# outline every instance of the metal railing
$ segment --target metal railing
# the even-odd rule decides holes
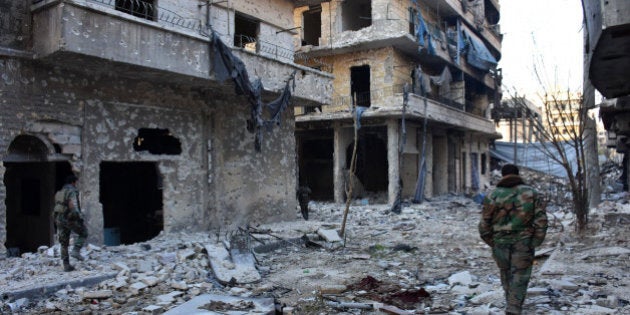
[[[100,5],[137,17],[152,21],[157,21],[167,23],[177,27],[179,27],[195,31],[201,31],[201,20],[192,18],[185,18],[172,11],[156,5],[152,2],[140,0],[87,0],[90,2]],[[43,1],[41,0],[32,0],[33,4]]]
[[[294,51],[269,42],[263,41],[251,36],[240,34],[234,35],[234,47],[237,47],[257,53],[265,55],[272,56],[277,59],[281,59],[280,58],[293,61]]]
[[[315,69],[326,72],[331,73],[333,72],[333,67],[331,63],[325,62],[319,58],[314,57],[310,57],[306,54],[302,52],[294,53],[294,61],[302,65]]]
[[[403,93],[404,84],[394,85],[382,89],[372,90],[368,92],[357,93],[354,102],[357,106],[369,106],[376,103],[387,101],[386,98],[395,96],[395,95]],[[445,97],[432,95],[426,95],[426,98],[434,101],[451,108],[469,113],[473,112],[474,107],[472,102],[468,101],[464,104]],[[337,107],[352,107],[353,103],[353,98],[349,95],[338,95],[332,97],[330,105]],[[411,94],[422,96],[412,92]]]

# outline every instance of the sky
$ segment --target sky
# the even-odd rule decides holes
[[[582,62],[583,58],[582,9],[580,0],[501,0],[500,2],[501,17],[499,22],[503,36],[502,47],[502,57],[498,64],[503,72],[503,86],[509,90],[516,90],[535,99],[545,89],[549,90],[555,88],[566,90],[581,92],[583,68]],[[541,85],[536,77],[534,69],[535,63],[540,68],[541,80],[545,83]],[[509,92],[504,90],[504,96]],[[537,59],[542,62],[533,62]]]

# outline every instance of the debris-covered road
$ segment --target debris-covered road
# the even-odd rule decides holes
[[[386,206],[361,203],[351,207],[345,237],[339,241],[333,240],[342,222],[343,205],[311,202],[310,221],[303,221],[297,209],[294,221],[251,227],[223,234],[185,233],[163,235],[144,243],[111,247],[90,246],[82,253],[89,259],[76,263],[77,271],[66,273],[62,271],[57,248],[41,248],[40,252],[0,260],[1,312],[66,314],[70,313],[129,314],[189,313],[198,307],[212,314],[266,314],[281,310],[286,314],[502,314],[503,295],[496,267],[490,256],[490,251],[477,235],[480,206],[470,198],[447,196],[419,204],[406,204],[401,214],[392,214]],[[550,207],[549,216],[553,216],[546,241],[539,250],[525,307],[527,314],[630,314],[628,222],[630,208],[625,195],[618,195],[615,201],[606,201],[591,213],[588,236],[579,239],[574,234],[571,216],[558,207]],[[215,248],[229,246],[235,235],[247,235],[248,247],[254,249],[256,277],[221,281],[221,275],[211,271],[236,269],[240,263],[218,260]]]

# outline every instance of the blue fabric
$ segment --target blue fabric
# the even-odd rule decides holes
[[[471,36],[462,30],[460,38],[460,47],[464,47],[467,57],[467,62],[472,66],[479,69],[484,70],[488,70],[492,68],[496,67],[497,63],[496,59],[490,52],[483,42]]]
[[[362,115],[364,111],[368,109],[368,107],[357,106],[355,109],[356,119],[356,128],[358,131],[361,127],[360,120]]]
[[[429,54],[435,54],[435,50],[434,46],[432,42],[432,35],[429,31],[429,29],[422,16],[417,0],[413,0],[414,5],[417,9],[417,13],[415,17],[415,21],[416,26],[415,31],[415,36],[420,46],[419,51],[421,51],[426,48]],[[425,43],[425,34],[427,36],[427,40]]]
[[[495,141],[494,146],[490,151],[491,157],[510,163],[559,177],[568,178],[566,170],[563,166],[547,156],[543,151],[542,144],[538,142],[534,143],[516,143],[517,155],[516,153],[517,160],[514,161],[514,142],[505,142]],[[568,142],[563,142],[562,145],[569,161],[573,170],[577,169],[576,155],[574,147]],[[551,150],[556,150],[551,148],[551,144],[547,143]]]

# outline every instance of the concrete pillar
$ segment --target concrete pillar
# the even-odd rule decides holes
[[[334,131],[334,157],[333,155],[334,163],[334,178],[333,182],[334,186],[334,201],[337,203],[343,203],[345,198],[344,183],[344,173],[349,166],[346,166],[346,146],[353,141],[353,130],[348,128],[344,129],[338,122],[335,122],[333,127]]]
[[[591,117],[587,117],[585,123],[584,135],[585,153],[586,183],[588,191],[589,208],[595,208],[601,203],[601,191],[599,162],[597,148],[597,133],[595,120]]]
[[[387,147],[388,169],[388,202],[391,206],[396,200],[399,187],[400,170],[399,165],[399,123],[397,119],[391,119],[387,121]]]
[[[434,163],[433,148],[433,137],[432,133],[427,131],[426,139],[427,143],[425,148],[426,152],[425,160],[427,173],[425,181],[425,192],[424,190],[425,197],[429,198],[434,196],[434,177],[433,179],[434,174],[433,167]],[[420,144],[422,139],[420,138]]]
[[[433,138],[433,174],[436,174],[433,178],[434,183],[433,187],[434,191],[434,195],[439,195],[448,193],[448,147],[447,136],[437,136]],[[455,170],[450,170],[451,172],[455,172]]]

